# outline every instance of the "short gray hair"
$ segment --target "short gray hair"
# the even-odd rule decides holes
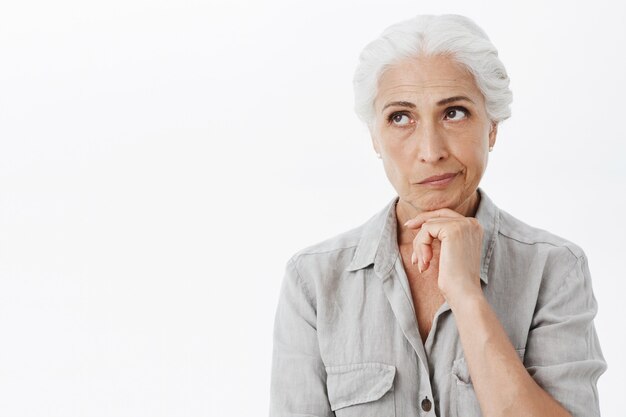
[[[450,55],[473,74],[476,83],[485,98],[486,112],[491,121],[498,123],[510,117],[510,105],[512,101],[512,93],[509,88],[510,81],[504,66],[498,57],[498,52],[484,31],[470,19],[460,15],[447,14],[445,15],[419,15],[411,19],[399,22],[385,29],[379,37],[365,46],[359,57],[359,63],[355,72],[353,83],[355,96],[355,111],[361,120],[371,127],[375,119],[374,102],[377,92],[379,79],[386,69],[402,59],[421,56]]]

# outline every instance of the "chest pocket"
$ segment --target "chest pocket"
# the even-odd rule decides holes
[[[452,391],[451,389],[452,398],[451,405],[452,409],[451,414],[456,417],[482,417],[483,415],[471,381],[469,370],[464,357],[461,357],[453,362],[452,371]],[[524,357],[525,349],[515,349],[522,362]]]
[[[326,367],[328,396],[331,408],[335,413],[336,417],[395,417],[395,407],[393,386],[396,370],[395,366],[379,363],[369,362],[355,364],[332,366]]]

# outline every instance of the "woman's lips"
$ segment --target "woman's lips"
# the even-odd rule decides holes
[[[454,173],[447,173],[442,175],[432,176],[418,183],[418,184],[423,185],[446,185],[450,183],[454,180],[458,174],[458,172]]]

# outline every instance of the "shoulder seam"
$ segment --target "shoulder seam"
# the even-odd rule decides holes
[[[305,295],[312,303],[315,299],[311,294],[300,273],[297,267],[296,260],[297,260],[295,256],[294,256],[289,260],[289,264],[291,264],[296,274],[297,281],[302,288],[305,293]]]
[[[579,256],[581,257],[576,257],[576,260],[572,266],[572,267],[567,270],[567,272],[560,277],[561,282],[557,291],[557,292],[561,290],[568,282],[569,281],[565,278],[570,275],[574,270],[581,262],[582,258],[584,258],[584,255]]]
[[[546,244],[555,247],[559,248],[560,247],[565,248],[577,259],[585,255],[580,255],[580,256],[573,252],[571,248],[570,249],[567,245],[557,244],[556,244],[552,242],[545,241],[541,241],[539,240],[530,242],[521,240],[519,239],[504,233],[500,230],[499,229],[498,233],[503,236],[507,238],[523,244],[529,245],[542,244]]]

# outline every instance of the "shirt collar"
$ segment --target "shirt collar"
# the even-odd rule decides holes
[[[399,251],[397,243],[397,232],[396,205],[399,198],[397,194],[383,209],[364,224],[364,228],[353,258],[346,270],[355,271],[374,264],[374,271],[381,277],[385,277],[390,271],[399,255]],[[488,269],[499,228],[500,217],[498,209],[484,191],[479,187],[480,202],[475,216],[483,228],[483,242],[482,246],[480,278],[486,284],[488,280]]]

